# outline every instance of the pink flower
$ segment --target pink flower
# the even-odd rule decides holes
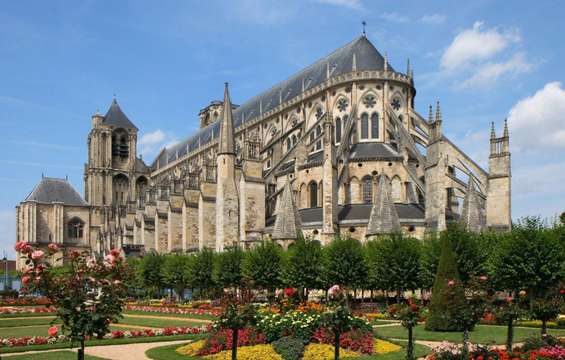
[[[451,279],[452,280],[449,280],[447,284],[449,285],[447,286],[451,286],[450,287],[455,285],[455,280]]]
[[[37,260],[41,259],[44,255],[44,252],[41,250],[36,250],[32,252],[31,257],[32,259]]]
[[[120,285],[122,282],[119,280],[114,280],[113,284],[116,285]]]
[[[80,256],[80,252],[77,250],[72,250],[71,252],[70,250],[69,256],[74,259],[78,258]]]
[[[482,281],[485,281],[489,278],[485,275],[483,275],[478,278]]]
[[[524,297],[526,295],[526,291],[524,290],[522,290],[519,292],[519,296]]]
[[[50,253],[57,253],[55,252],[59,251],[59,247],[58,245],[54,243],[50,243],[48,246],[48,249]]]
[[[512,296],[508,296],[506,299],[507,303],[511,303],[513,301],[513,297]]]
[[[340,294],[342,290],[339,285],[333,285],[328,291],[329,296],[331,297],[335,297]]]
[[[17,241],[15,245],[15,250],[19,252],[23,249],[26,244],[27,246],[27,243],[22,241]]]
[[[111,250],[110,253],[112,255],[115,257],[119,257],[120,255],[120,250],[116,248],[115,248]]]
[[[48,328],[48,333],[49,337],[53,337],[57,336],[58,332],[58,330],[57,326],[52,326]]]
[[[24,285],[27,285],[31,280],[30,276],[25,275],[25,276],[22,277],[21,280]]]
[[[116,258],[116,257],[111,254],[109,254],[104,257],[104,265],[107,267],[111,267],[115,264]]]
[[[86,260],[86,266],[89,268],[94,268],[96,265],[96,260],[94,258],[90,257]]]

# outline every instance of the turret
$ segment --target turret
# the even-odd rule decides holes
[[[509,131],[506,119],[502,137],[496,137],[494,124],[491,125],[489,168],[486,208],[487,226],[497,230],[508,230],[511,226],[511,158],[509,144]]]

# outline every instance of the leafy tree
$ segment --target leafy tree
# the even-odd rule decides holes
[[[277,244],[271,241],[265,241],[257,247],[246,253],[243,264],[243,276],[245,280],[251,288],[260,289],[265,289],[272,293],[280,284],[282,267],[281,260],[281,249]]]
[[[217,255],[214,266],[213,277],[214,282],[221,288],[232,288],[236,289],[241,286],[243,277],[242,272],[242,264],[244,257],[243,251],[238,247],[233,247]]]
[[[421,253],[421,271],[419,275],[419,279],[422,289],[432,289],[437,271],[437,268],[441,251],[441,241],[437,233],[433,233],[427,234],[422,242]]]
[[[366,248],[366,258],[368,262],[368,278],[376,284],[380,285],[380,289],[396,291],[397,295],[397,302],[399,302],[402,292],[409,289],[413,290],[419,287],[420,262],[421,248],[419,241],[411,237],[407,237],[400,232],[398,232],[370,241]]]
[[[160,297],[162,294],[162,290],[164,287],[163,274],[164,256],[157,254],[150,254],[143,257],[140,265],[139,272],[140,279],[144,287],[147,289],[151,296]]]
[[[306,290],[301,292],[301,296],[310,289],[319,288],[322,274],[322,252],[321,245],[318,241],[308,240],[300,237],[291,248],[287,252],[287,258],[285,259],[284,274],[285,283],[290,286]]]
[[[210,290],[214,288],[215,284],[213,280],[214,257],[214,253],[211,249],[205,248],[203,250],[193,255],[193,259],[189,263],[190,266],[187,269],[187,273],[190,284],[190,287],[199,289],[201,295],[206,295]]]
[[[547,334],[547,322],[555,318],[559,315],[560,311],[563,307],[563,299],[556,295],[541,299],[536,299],[531,303],[530,308],[530,315],[533,319],[542,321],[541,332],[542,337]]]
[[[479,236],[469,231],[460,224],[455,222],[449,224],[446,230],[440,234],[440,239],[447,238],[455,254],[457,263],[457,267],[460,279],[466,285],[473,276],[479,276],[485,273],[484,267],[486,260],[486,254],[480,251],[478,240]]]
[[[555,231],[545,227],[539,218],[528,217],[521,220],[514,228],[511,233],[506,235],[497,248],[495,248],[489,262],[489,268],[496,285],[497,289],[511,291],[515,293],[520,290],[526,290],[530,299],[543,298],[547,291],[556,286],[563,278],[565,255],[564,251],[555,251],[562,248]]]
[[[164,284],[168,287],[174,289],[180,301],[184,300],[183,299],[184,290],[190,285],[187,268],[189,268],[191,258],[186,255],[172,254],[164,257],[163,274]]]
[[[426,325],[426,329],[433,331],[458,331],[463,330],[462,326],[457,320],[457,314],[465,310],[465,294],[461,283],[459,277],[456,260],[448,237],[442,237],[442,246],[440,259],[432,293],[432,296],[429,308],[429,316]]]
[[[336,284],[345,287],[353,288],[358,287],[364,287],[367,274],[367,269],[362,247],[360,241],[350,238],[344,238],[336,237],[329,245],[325,247],[323,252],[324,258],[324,277],[327,284]]]
[[[565,225],[565,211],[561,213],[560,218],[561,224]]]

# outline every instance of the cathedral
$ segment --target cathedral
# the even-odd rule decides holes
[[[411,66],[409,61],[405,73],[395,70],[367,38],[363,35],[240,105],[232,104],[227,83],[222,101],[213,101],[199,112],[200,130],[182,141],[161,151],[150,164],[137,155],[138,129],[114,99],[105,115],[94,113],[88,140],[88,154],[84,170],[84,197],[65,179],[45,177],[17,207],[17,240],[45,247],[50,243],[59,244],[63,256],[72,249],[84,250],[103,256],[110,248],[120,248],[127,257],[149,253],[193,252],[206,247],[218,251],[235,246],[248,248],[262,241],[274,241],[287,249],[300,235],[326,244],[339,235],[363,240],[400,230],[419,239],[428,231],[441,231],[452,221],[459,221],[476,233],[485,229],[507,230],[511,225],[511,177],[508,127],[505,122],[502,136],[498,136],[492,124],[488,173],[443,134],[441,109],[438,102],[425,118],[413,108],[416,94]]]

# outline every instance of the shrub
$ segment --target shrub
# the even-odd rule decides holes
[[[304,352],[304,340],[299,338],[287,336],[279,339],[272,344],[277,353],[281,355],[284,360],[296,360],[301,359]]]
[[[533,350],[535,350],[546,347],[551,347],[556,346],[560,344],[559,340],[553,336],[549,335],[546,335],[542,337],[536,336],[528,338],[523,341],[523,345],[521,347],[521,351],[526,352]]]

